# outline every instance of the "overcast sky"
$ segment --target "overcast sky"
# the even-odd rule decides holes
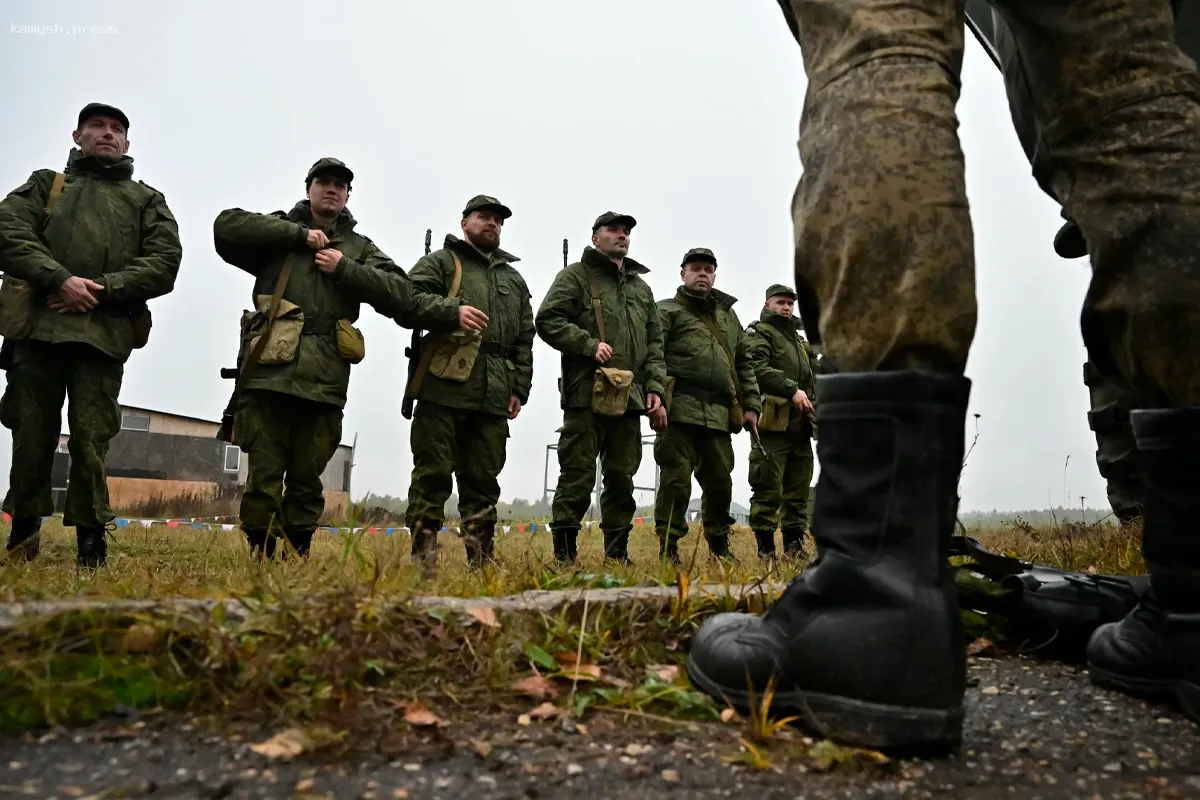
[[[422,255],[424,231],[432,227],[435,248],[458,227],[463,203],[478,192],[495,195],[514,210],[500,245],[517,256],[537,305],[560,266],[563,237],[578,260],[596,216],[609,208],[636,216],[630,256],[650,267],[649,282],[660,299],[679,285],[679,258],[689,247],[712,247],[720,262],[715,285],[740,299],[735,307],[744,325],[758,316],[767,284],[792,283],[790,199],[801,169],[795,144],[805,83],[801,55],[774,0],[611,0],[598,6],[557,0],[398,2],[47,3],[9,0],[2,9],[5,155],[0,162],[0,190],[10,192],[38,168],[63,169],[78,109],[91,100],[115,104],[130,116],[135,175],[163,192],[180,224],[184,258],[174,293],[153,302],[153,338],[127,363],[122,402],[217,420],[232,386],[217,371],[234,363],[239,314],[250,302],[251,278],[215,256],[210,225],[219,211],[232,205],[263,212],[289,208],[302,197],[304,172],[320,156],[340,157],[357,173],[349,206],[363,231],[406,270]],[[1053,503],[1105,507],[1103,483],[1096,470],[1077,318],[1090,273],[1086,260],[1062,261],[1050,247],[1060,222],[1057,205],[1038,190],[1010,125],[1000,74],[968,33],[960,114],[978,262],[979,326],[968,368],[981,435],[962,480],[963,510],[1041,508]],[[409,333],[364,307],[367,359],[353,369],[345,422],[346,442],[359,434],[353,493],[406,494],[410,476],[409,425],[399,414]],[[557,354],[538,340],[531,400],[514,424],[501,486],[505,498],[541,496],[545,449],[561,421],[556,388]],[[747,505],[748,435],[735,436],[734,499]],[[652,450],[647,446],[638,484],[653,482]],[[8,466],[12,442],[0,435],[0,463]]]

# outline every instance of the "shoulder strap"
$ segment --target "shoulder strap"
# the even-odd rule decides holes
[[[605,325],[603,315],[603,306],[601,301],[599,285],[596,276],[595,271],[590,267],[588,268],[589,276],[590,298],[591,304],[597,323],[600,340],[602,342],[606,342]]]
[[[295,252],[290,252],[285,259],[280,271],[269,306],[267,326],[248,355],[246,362],[242,367],[235,384],[234,394],[240,394],[245,384],[258,362],[265,347],[274,323],[282,295],[289,280],[293,263],[296,257]]]
[[[713,318],[707,315],[690,312],[706,325],[725,353],[728,359],[734,384],[737,401],[740,406],[744,407],[741,383],[737,371],[734,357],[729,347],[725,337],[721,332],[715,320],[715,311]],[[681,303],[686,309],[687,303]]]
[[[452,298],[456,297],[461,285],[462,271],[462,267],[461,262],[457,254],[451,251],[451,255],[454,263],[454,275],[447,298]]]
[[[62,191],[65,184],[66,177],[64,173],[56,172],[54,179],[46,200],[44,211],[47,216],[50,214],[52,208]]]
[[[433,335],[426,335],[422,343],[419,361],[408,384],[405,399],[415,398],[422,386],[424,377],[431,362],[435,350],[430,341]],[[452,249],[450,252],[454,266],[454,274],[449,291],[446,296],[450,298],[456,297],[461,286],[462,266],[459,256]]]

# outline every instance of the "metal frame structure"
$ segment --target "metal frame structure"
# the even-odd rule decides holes
[[[552,502],[557,479],[553,487],[550,483],[549,467],[551,451],[558,451],[558,443],[546,444],[544,465],[543,488],[543,502],[548,505]],[[599,456],[596,461],[596,470],[593,491],[592,509],[594,510],[594,517],[597,522],[601,521],[600,500],[603,489],[603,478]],[[642,491],[651,492],[653,497],[657,495],[660,479],[660,470],[656,463],[655,468],[653,486],[639,486],[635,484],[633,488],[635,492]],[[643,450],[648,446],[653,446],[655,434],[642,434],[641,439]]]

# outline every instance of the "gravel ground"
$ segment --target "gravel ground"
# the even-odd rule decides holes
[[[582,727],[559,720],[517,720],[519,712],[451,719],[447,727],[414,729],[398,719],[396,730],[342,752],[322,752],[276,761],[249,749],[277,731],[246,728],[218,731],[182,717],[153,715],[114,721],[82,730],[0,739],[0,797],[335,798],[610,798],[755,796],[770,798],[953,797],[1042,799],[1059,798],[1200,798],[1200,729],[1174,711],[1092,687],[1077,668],[1010,657],[971,659],[967,731],[961,752],[935,761],[853,762],[825,770],[799,736],[771,748],[772,765],[762,770],[728,758],[739,755],[741,724],[669,724],[591,711]]]

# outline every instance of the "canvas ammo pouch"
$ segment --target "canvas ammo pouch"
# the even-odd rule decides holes
[[[304,325],[304,314],[300,307],[281,297],[274,321],[267,333],[267,338],[257,363],[263,365],[280,365],[292,363],[296,358]],[[256,298],[257,311],[243,314],[243,342],[247,352],[252,351],[264,330],[268,328],[268,318],[272,296],[259,294]]]
[[[786,430],[789,423],[792,404],[790,399],[769,395],[762,395],[762,408],[757,426],[760,431],[775,432],[781,432]]]
[[[433,350],[428,369],[429,374],[441,379],[462,383],[468,380],[473,370],[479,354],[482,342],[481,334],[458,330],[451,333],[438,335],[431,344]]]
[[[365,358],[365,339],[361,331],[351,324],[348,319],[339,319],[336,324],[335,337],[339,355],[350,364],[357,364]]]
[[[594,413],[605,416],[623,416],[627,410],[634,376],[631,371],[612,368],[601,367],[596,369],[594,376],[591,409]]]
[[[19,340],[28,338],[32,333],[35,324],[34,303],[34,287],[28,282],[6,273],[0,285],[0,336],[6,339]],[[66,177],[64,173],[56,173],[44,205],[42,226],[44,230],[53,206],[64,188]]]

